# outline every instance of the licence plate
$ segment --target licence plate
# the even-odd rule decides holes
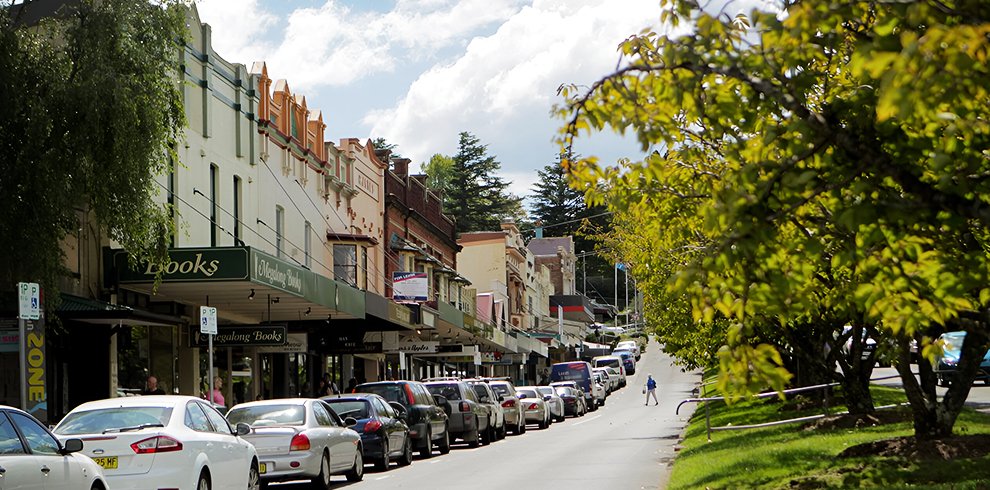
[[[100,466],[105,469],[118,469],[118,456],[113,456],[111,457],[93,457],[92,459]]]
[[[261,474],[265,474],[267,471],[267,463],[261,462],[263,463],[259,463],[259,473]]]

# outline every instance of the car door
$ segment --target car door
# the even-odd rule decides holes
[[[403,447],[404,439],[400,424],[402,422],[397,419],[397,415],[391,407],[379,399],[373,398],[371,402],[374,409],[377,413],[380,421],[384,424],[388,439],[390,452],[394,452]]]
[[[6,415],[7,411],[0,411],[0,490],[23,489],[44,489],[44,474],[41,470],[41,466],[36,457],[28,451],[10,419]]]
[[[250,457],[242,440],[236,436],[228,421],[214,408],[208,404],[197,402],[203,410],[211,424],[212,430],[210,436],[213,440],[215,451],[219,459],[214,459],[222,473],[223,483],[215,482],[216,487],[220,488],[241,489],[246,487],[251,463]]]
[[[436,402],[433,397],[425,387],[421,385],[413,385],[416,398],[416,403],[428,407],[429,412],[429,420],[432,427],[432,434],[436,435],[445,433],[446,427],[446,412]]]
[[[350,468],[353,463],[356,452],[356,447],[350,439],[345,435],[347,430],[341,420],[333,413],[325,408],[323,402],[313,403],[313,412],[321,431],[325,434],[327,446],[330,452],[330,466],[334,473]]]
[[[33,474],[39,477],[38,482],[44,483],[38,487],[48,490],[77,490],[84,479],[80,466],[73,456],[60,454],[61,446],[55,437],[45,428],[33,418],[18,412],[8,412],[10,419],[19,431],[33,458],[34,462],[33,469],[29,465],[28,472],[29,477]]]

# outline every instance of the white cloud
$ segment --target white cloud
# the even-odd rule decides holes
[[[254,61],[261,60],[275,47],[266,39],[272,29],[276,28],[279,20],[277,16],[259,6],[258,0],[198,0],[196,5],[202,21],[211,25],[212,39],[215,51],[227,61],[249,65]]]

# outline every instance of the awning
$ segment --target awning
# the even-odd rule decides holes
[[[176,326],[184,323],[182,319],[173,316],[154,313],[119,305],[115,305],[99,300],[86,298],[65,293],[61,293],[61,302],[55,313],[64,320],[70,320],[93,324],[111,325],[148,326]]]

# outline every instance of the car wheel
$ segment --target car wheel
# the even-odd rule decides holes
[[[320,474],[311,480],[313,487],[319,489],[328,489],[330,485],[331,472],[330,467],[330,461],[328,452],[325,449],[321,457],[320,468]]]
[[[561,415],[555,420],[558,422],[562,422],[566,419],[566,415]]]
[[[449,428],[445,427],[443,437],[438,447],[440,454],[446,454],[450,453],[451,447],[449,432]]]
[[[474,432],[474,436],[472,440],[469,441],[469,447],[474,448],[479,447],[482,438],[480,429],[476,429]],[[477,426],[477,420],[476,422],[476,428]]]
[[[425,435],[425,439],[423,444],[420,450],[420,456],[424,458],[428,458],[432,457],[433,448],[432,435],[430,429],[428,428]]]
[[[402,456],[397,463],[401,466],[408,466],[412,464],[413,459],[413,455],[412,444],[411,440],[407,435],[404,446],[404,450]]]
[[[357,482],[362,480],[364,475],[364,465],[362,453],[362,449],[359,445],[355,455],[354,465],[345,475],[347,480],[351,482]]]
[[[380,458],[375,461],[375,466],[376,470],[383,472],[388,470],[389,466],[390,459],[389,454],[390,451],[387,433],[382,439],[382,453]]]
[[[261,487],[260,478],[257,462],[253,462],[250,467],[249,472],[249,476],[247,488],[249,490],[260,490]]]
[[[540,421],[537,425],[539,429],[543,430],[547,428],[549,425],[545,416],[544,419]]]
[[[526,423],[524,417],[520,419],[519,425],[519,429],[518,434],[525,434],[526,430],[527,430]]]
[[[211,485],[210,481],[209,476],[205,469],[201,472],[196,488],[198,490],[211,490]]]

